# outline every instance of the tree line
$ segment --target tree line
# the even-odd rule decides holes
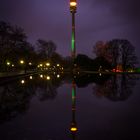
[[[11,62],[16,68],[20,68],[20,66],[19,62],[21,59],[25,61],[25,63],[26,67],[28,63],[31,62],[32,62],[32,67],[37,67],[38,64],[45,61],[50,61],[53,63],[55,63],[63,61],[63,59],[61,55],[56,52],[57,46],[56,48],[56,44],[52,41],[47,41],[43,39],[39,39],[37,40],[35,45],[33,45],[26,39],[28,39],[26,34],[22,28],[17,26],[13,26],[9,23],[3,22],[5,21],[0,21],[0,69],[1,71],[5,71],[7,68],[6,64],[7,62]],[[67,58],[66,59],[67,61]]]
[[[80,67],[81,68],[85,70],[100,71],[98,70],[106,71],[110,70],[119,71],[127,71],[134,70],[136,67],[138,63],[138,59],[135,53],[135,48],[128,40],[124,39],[113,39],[113,40],[105,42],[101,41],[97,41],[95,45],[93,47],[93,53],[97,56],[93,59],[92,59],[85,55],[81,54],[78,55],[75,60],[75,63],[79,65]]]
[[[27,39],[28,39],[26,34],[22,28],[17,26],[14,26],[9,23],[2,21],[0,21],[0,70],[3,71],[7,70],[7,66],[6,63],[8,62],[12,62],[16,68],[20,68],[21,67],[19,63],[20,59],[23,59],[26,63],[26,67],[30,67],[27,64],[32,61],[32,67],[30,66],[32,68],[36,68],[38,64],[47,61],[51,62],[53,64],[59,63],[63,65],[63,66],[67,68],[71,68],[73,64],[72,58],[68,56],[68,57],[63,58],[60,54],[56,52],[57,48],[56,44],[52,41],[48,41],[44,39],[38,39],[35,44],[36,45],[32,45]],[[92,59],[87,56],[83,54],[78,54],[76,58],[75,57],[75,62],[80,69],[94,70],[96,71],[100,69],[104,70],[107,69],[121,69],[122,71],[126,71],[126,70],[135,68],[138,61],[137,57],[135,53],[135,48],[128,40],[122,39],[114,39],[112,40],[107,42],[99,41],[93,46],[93,53],[97,56],[93,59]]]

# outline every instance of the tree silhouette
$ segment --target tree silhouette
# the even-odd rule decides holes
[[[120,50],[122,55],[122,67],[123,71],[127,70],[129,68],[135,68],[137,63],[138,63],[137,57],[136,57],[135,53],[135,49],[133,45],[127,40],[121,40],[120,42],[121,46]]]
[[[135,68],[137,63],[138,63],[137,58],[135,53],[135,49],[133,45],[127,40],[117,39],[115,39],[109,42],[109,53],[113,54],[112,55],[112,59],[113,67],[116,68],[118,64],[121,64],[123,72],[124,71],[125,71],[129,68]]]
[[[107,59],[109,63],[110,62],[113,68],[117,69],[118,66],[121,66],[121,68],[123,71],[127,71],[126,70],[131,68],[135,68],[137,63],[138,63],[137,57],[135,53],[135,49],[133,45],[127,40],[123,39],[114,39],[105,43],[101,41],[98,41],[94,47],[94,52],[98,58],[100,56],[106,58],[106,61]]]
[[[30,100],[33,94],[35,94],[34,90],[32,90],[32,87],[28,85],[22,86],[19,81],[15,81],[6,84],[2,86],[0,86],[0,123],[4,123],[5,121],[9,121],[14,118],[18,115],[24,113],[28,110],[29,106]]]
[[[98,97],[102,97],[103,96],[113,101],[123,101],[129,98],[129,96],[133,93],[133,89],[136,84],[136,82],[138,79],[139,78],[135,75],[129,75],[123,74],[121,75],[112,75],[111,78],[102,84],[100,84],[94,85],[93,89],[94,91],[94,95],[95,93]]]
[[[112,62],[111,58],[112,60],[112,55],[108,53],[107,54],[108,47],[109,47],[107,42],[99,41],[97,41],[95,45],[94,47],[93,45],[93,53],[95,53],[96,57],[100,57],[98,58],[102,57],[106,59],[107,61],[111,63]]]
[[[50,59],[53,54],[56,50],[56,45],[51,41],[47,41],[40,39],[38,39],[37,44],[38,49],[40,58],[43,60],[45,60]]]

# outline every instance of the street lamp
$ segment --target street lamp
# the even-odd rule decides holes
[[[77,7],[77,1],[75,0],[70,0],[70,11],[72,15],[72,34],[71,47],[71,53],[73,60],[75,57],[76,53],[75,40],[75,15]]]
[[[50,76],[47,76],[47,80],[50,80]]]
[[[21,84],[25,84],[25,80],[21,80]]]
[[[24,64],[24,60],[20,60],[20,64]]]
[[[30,67],[32,64],[30,61],[29,63]]]
[[[43,64],[39,64],[40,67],[43,67]]]
[[[7,66],[10,66],[11,63],[9,62],[7,62]]]
[[[46,66],[50,66],[50,63],[48,62],[47,61]]]

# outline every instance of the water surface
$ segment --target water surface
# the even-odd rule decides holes
[[[114,76],[92,75],[84,75],[72,76],[61,74],[52,75],[44,74],[39,74],[41,75],[30,76],[18,79],[0,86],[0,139],[5,140],[74,140],[84,140],[89,139],[98,140],[102,140],[106,139],[111,140],[121,140],[130,139],[130,138],[134,140],[140,138],[140,132],[139,134],[140,126],[140,86],[140,80],[138,79],[138,75],[118,75]],[[73,131],[69,130],[73,127],[77,128],[77,131]]]

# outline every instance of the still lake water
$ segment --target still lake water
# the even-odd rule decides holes
[[[77,77],[72,78],[72,76],[61,74],[63,75],[53,75],[49,76],[46,74],[42,74],[38,75],[29,76],[12,81],[0,85],[0,140],[75,140],[126,140],[130,139],[132,140],[136,140],[140,139],[140,81],[137,75],[117,75],[113,76],[85,75],[81,75]],[[78,130],[74,132],[70,132],[70,128],[75,126]]]

